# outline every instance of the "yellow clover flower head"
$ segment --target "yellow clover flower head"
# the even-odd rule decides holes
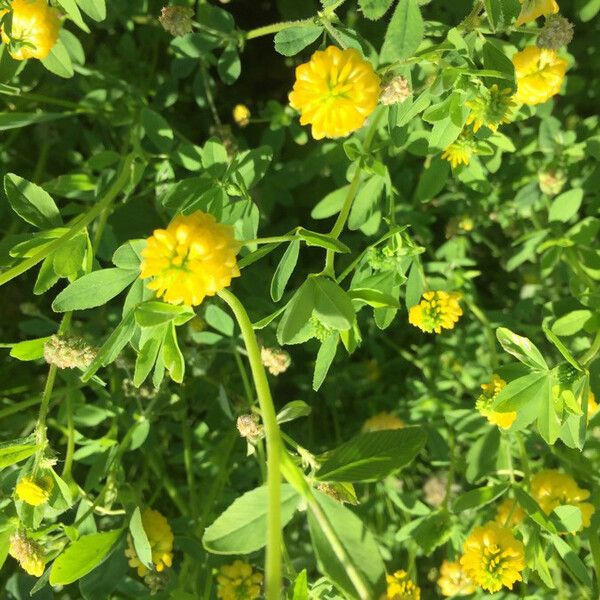
[[[439,291],[430,291],[424,293],[420,303],[410,308],[409,313],[409,323],[428,333],[441,333],[442,329],[453,329],[463,312],[460,306],[459,302],[461,295],[453,292]]]
[[[517,91],[514,97],[515,102],[530,105],[537,105],[545,102],[555,95],[559,93],[567,68],[567,61],[558,57],[557,53],[553,50],[529,46],[514,55],[512,60],[515,68],[517,83]]]
[[[497,508],[495,520],[499,525],[511,528],[523,522],[525,518],[525,512],[517,503],[514,499],[506,498]]]
[[[471,109],[469,116],[466,122],[467,125],[472,124],[474,132],[477,132],[483,125],[495,133],[501,124],[509,123],[512,109],[516,106],[512,99],[512,90],[508,88],[501,89],[495,84],[488,88],[483,87],[478,95],[472,100],[466,102],[466,106]]]
[[[444,560],[440,569],[440,576],[437,583],[443,596],[466,596],[474,593],[476,589],[469,577],[465,573],[459,562],[452,562]]]
[[[476,408],[492,425],[496,425],[503,429],[509,429],[517,418],[517,412],[498,412],[493,410],[492,406],[495,400],[498,395],[506,385],[506,382],[496,374],[493,374],[489,383],[481,385],[482,393],[476,401]]]
[[[590,502],[583,502],[588,499],[590,495],[589,491],[585,489],[579,488],[576,482],[570,475],[554,470],[544,470],[532,476],[531,483],[531,493],[542,509],[546,514],[550,514],[556,507],[563,505],[569,505],[576,506],[581,510],[582,516],[582,525],[581,529],[589,527],[592,515],[595,511],[594,507]]]
[[[249,109],[246,105],[242,104],[238,104],[233,107],[232,115],[235,122],[239,127],[246,127],[250,121],[251,113]]]
[[[166,302],[191,306],[199,305],[206,296],[213,296],[230,285],[232,278],[240,276],[236,260],[236,254],[240,246],[234,238],[233,228],[228,225],[217,223],[213,215],[198,211],[190,215],[176,217],[166,229],[157,229],[147,241],[147,247],[142,251],[141,278],[152,278],[147,287],[156,291],[158,297],[162,297]]]
[[[218,586],[217,597],[223,600],[254,600],[260,596],[263,577],[262,573],[254,572],[249,564],[237,559],[232,564],[224,565],[220,568],[217,577]]]
[[[403,428],[405,425],[404,421],[396,416],[386,412],[382,412],[366,420],[362,427],[362,432],[369,432]]]
[[[296,80],[289,96],[290,105],[301,112],[300,123],[303,125],[312,124],[312,135],[315,139],[330,138],[345,136],[362,127],[365,121],[377,106],[380,93],[380,81],[371,64],[354,49],[341,50],[334,46],[329,46],[323,51],[316,51],[308,62],[299,65],[296,69]]]
[[[53,481],[48,475],[40,478],[34,478],[30,476],[25,476],[19,480],[15,488],[15,492],[18,499],[32,506],[38,506],[48,501],[53,485]]]
[[[520,13],[515,23],[516,26],[520,26],[527,23],[535,20],[542,15],[551,15],[559,12],[559,6],[555,0],[520,0],[521,5],[522,5]]]
[[[30,575],[36,577],[40,577],[43,573],[45,569],[44,551],[41,545],[30,539],[24,533],[16,533],[10,537],[9,554],[18,561],[22,569]]]
[[[167,520],[160,512],[150,509],[145,509],[141,515],[143,528],[150,544],[154,569],[159,573],[172,565],[173,557],[173,546],[174,536]],[[128,537],[128,546],[124,553],[128,559],[128,563],[131,567],[136,568],[139,576],[144,577],[149,573],[149,569],[140,561],[134,548],[132,538]]]
[[[12,14],[12,25],[9,37],[3,28],[0,34],[4,44],[12,44],[9,48],[9,53],[14,60],[26,60],[32,58],[42,59],[46,58],[58,40],[60,25],[59,14],[57,10],[49,6],[47,0],[12,0],[11,6]],[[0,13],[0,17],[9,11],[3,9]]]
[[[457,139],[445,149],[441,156],[442,160],[446,160],[451,163],[452,168],[456,168],[460,165],[468,165],[473,157],[477,154],[477,144],[471,134],[465,131],[457,138]]]
[[[510,529],[493,522],[489,522],[484,525],[475,528],[464,544],[464,553],[459,562],[468,576],[474,584],[492,593],[501,590],[503,586],[512,589],[514,582],[522,580],[521,572],[525,568],[524,549],[523,543],[515,538]]]
[[[420,600],[421,596],[420,588],[411,580],[407,572],[403,570],[398,570],[392,575],[386,575],[387,585],[387,594],[379,600]]]

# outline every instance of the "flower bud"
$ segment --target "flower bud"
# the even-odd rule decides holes
[[[280,348],[271,348],[261,347],[261,360],[263,364],[272,375],[277,376],[285,372],[291,364],[291,358],[288,352]]]
[[[260,424],[258,416],[253,414],[239,416],[237,420],[236,425],[241,436],[248,439],[249,442],[254,443],[264,436],[264,427]]]
[[[44,357],[47,363],[56,365],[60,369],[77,368],[84,370],[89,366],[96,356],[96,350],[86,344],[82,339],[71,336],[59,335],[53,335],[46,343],[44,347]]]
[[[562,190],[567,180],[565,174],[560,171],[551,171],[543,171],[538,173],[538,181],[540,189],[543,193],[551,196],[559,194]]]
[[[250,121],[251,113],[249,109],[246,105],[242,104],[238,104],[233,108],[232,115],[234,120],[239,127],[246,127]]]
[[[408,99],[412,94],[409,83],[408,83],[407,79],[401,76],[397,76],[390,81],[382,90],[379,100],[383,105],[391,105],[401,103]]]
[[[20,565],[28,574],[39,578],[43,573],[45,568],[44,553],[42,546],[30,539],[23,533],[16,533],[10,537],[9,554],[18,561]]]
[[[537,39],[536,45],[540,48],[544,48],[557,50],[564,46],[566,46],[572,41],[574,33],[574,25],[567,19],[559,15],[546,17],[546,22]]]
[[[167,6],[162,8],[159,21],[165,30],[175,36],[183,36],[192,32],[192,20],[194,15],[194,11],[191,7],[177,6]]]

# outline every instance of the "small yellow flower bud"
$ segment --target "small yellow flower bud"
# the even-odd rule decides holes
[[[246,105],[242,104],[238,104],[233,108],[232,115],[234,120],[237,125],[243,128],[247,126],[250,121],[251,113],[249,109]]]

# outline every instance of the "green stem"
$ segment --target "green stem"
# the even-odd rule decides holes
[[[450,463],[447,477],[445,495],[442,505],[442,508],[447,509],[450,500],[455,473],[455,435],[453,430],[449,428],[448,434],[449,438],[448,442],[449,448],[449,457]]]
[[[493,328],[484,312],[473,302],[467,302],[467,305],[471,311],[484,327],[484,333],[488,344],[490,355],[490,366],[493,371],[498,367],[498,358],[496,344],[496,339]]]
[[[240,327],[246,348],[265,430],[267,449],[267,471],[268,509],[265,586],[267,600],[280,600],[282,583],[281,530],[281,482],[280,463],[282,455],[282,445],[276,418],[276,414],[265,370],[260,357],[260,351],[251,322],[243,305],[234,294],[225,289],[219,292],[219,296],[229,305]]]
[[[280,236],[265,237],[245,240],[240,241],[241,245],[262,244],[267,244],[284,242],[297,240],[298,238],[294,235],[284,235]]]
[[[524,479],[527,489],[529,489],[530,485],[531,472],[527,453],[525,445],[524,440],[520,432],[515,431],[514,435],[517,441],[519,448],[521,463],[524,475]]]
[[[600,331],[598,331],[593,341],[591,346],[587,352],[581,357],[580,363],[584,366],[586,366],[593,361],[596,356],[600,350]]]
[[[192,445],[192,438],[190,424],[192,417],[189,410],[189,403],[184,393],[183,404],[184,402],[185,410],[183,417],[182,430],[183,435],[184,451],[183,455],[186,474],[186,479],[189,496],[190,511],[193,519],[196,520],[198,516],[198,507],[196,490],[194,472]]]
[[[68,390],[65,397],[66,410],[67,414],[67,446],[65,459],[62,474],[62,478],[69,482],[72,478],[71,474],[73,459],[75,448],[75,432],[73,416],[73,400],[71,394],[74,392]]]
[[[85,213],[74,220],[65,234],[46,246],[42,250],[8,270],[0,275],[0,286],[10,281],[35,266],[60,247],[73,238],[99,216],[121,191],[128,181],[130,176],[130,171],[134,158],[134,154],[129,154],[123,161],[123,166],[118,176],[105,195],[99,202]]]
[[[327,18],[321,18],[320,21],[321,24],[334,41],[344,50],[347,50],[347,45],[341,38],[331,23]]]

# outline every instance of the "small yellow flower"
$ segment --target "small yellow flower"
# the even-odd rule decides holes
[[[362,432],[369,432],[403,428],[405,425],[404,421],[396,416],[386,412],[382,412],[366,420],[362,427]]]
[[[233,227],[218,223],[212,215],[198,211],[190,215],[176,217],[166,229],[155,230],[152,236],[148,239],[146,248],[142,251],[141,278],[154,278],[146,285],[167,302],[174,304],[183,304],[189,306],[199,305],[206,296],[212,296],[230,285],[232,278],[240,276],[236,260],[236,255],[240,245],[234,238]]]
[[[41,545],[30,539],[24,534],[20,533],[16,533],[10,537],[9,554],[18,561],[20,565],[28,574],[39,578],[43,573],[45,569],[44,551]]]
[[[23,501],[32,506],[38,506],[48,501],[53,485],[52,479],[48,476],[36,479],[29,476],[25,476],[19,480],[15,488],[15,492],[19,500]]]
[[[495,133],[501,124],[509,123],[512,109],[516,106],[512,99],[512,91],[508,88],[501,90],[495,83],[491,88],[482,88],[481,92],[472,100],[466,102],[466,106],[471,109],[469,116],[466,121],[466,125],[473,124],[473,132],[477,132],[483,125]]]
[[[515,67],[517,86],[517,91],[514,97],[515,102],[530,105],[537,105],[545,102],[555,95],[559,93],[567,68],[567,61],[558,57],[554,50],[539,48],[535,46],[529,46],[515,54],[512,60]]]
[[[145,509],[141,514],[143,528],[150,544],[154,569],[160,573],[166,568],[172,566],[173,556],[173,545],[174,537],[170,526],[167,520],[160,512],[150,509]],[[140,561],[134,548],[132,539],[129,536],[128,543],[128,548],[124,551],[130,566],[136,568],[139,576],[143,577],[149,573],[149,569]]]
[[[439,291],[430,291],[424,293],[420,303],[410,308],[409,313],[409,323],[420,328],[424,332],[430,333],[434,332],[440,334],[443,328],[449,329],[453,329],[463,312],[459,304],[461,295],[453,292]]]
[[[26,60],[30,58],[45,59],[58,40],[60,25],[59,14],[57,10],[49,6],[47,0],[12,0],[11,6],[12,14],[12,26],[9,37],[3,29],[0,33],[3,43],[8,44],[17,42],[17,48],[8,50],[14,60]],[[0,17],[7,13],[7,9],[0,11]]]
[[[398,570],[392,575],[386,575],[387,585],[387,594],[382,596],[380,600],[420,600],[421,594],[420,589],[410,578],[407,572],[403,570]]]
[[[490,592],[497,592],[504,586],[512,589],[514,582],[522,580],[521,571],[525,568],[524,549],[523,543],[516,539],[509,528],[501,526],[494,522],[489,522],[484,525],[475,528],[464,544],[464,553],[460,560],[460,563],[468,577],[478,586]]]
[[[234,106],[232,113],[233,118],[236,124],[241,127],[246,127],[249,123],[251,113],[249,109],[246,105],[242,104],[238,104]]]
[[[498,412],[492,409],[492,405],[498,395],[506,385],[506,382],[496,374],[493,374],[490,383],[481,385],[482,393],[476,401],[476,409],[492,424],[504,429],[509,429],[517,418],[517,412]]]
[[[465,573],[459,562],[452,562],[444,560],[440,569],[440,577],[437,583],[443,596],[465,596],[473,593],[477,590],[469,578]]]
[[[238,559],[231,564],[222,566],[217,577],[218,586],[217,597],[223,600],[254,600],[260,596],[263,577],[262,573],[254,572],[249,564]]]
[[[559,13],[559,6],[555,0],[519,0],[522,6],[521,11],[515,23],[516,26],[520,26],[527,23],[535,20],[542,15],[549,15]]]
[[[590,390],[589,394],[588,399],[587,411],[588,417],[587,416],[588,421],[591,420],[598,409],[598,404],[596,401],[595,394]]]
[[[456,140],[445,149],[441,156],[442,160],[446,160],[451,163],[452,168],[456,168],[460,165],[468,165],[470,162],[473,156],[477,154],[477,146],[475,141],[470,134],[463,132]]]
[[[495,519],[496,523],[502,526],[511,528],[523,522],[525,518],[525,512],[517,503],[514,499],[507,498],[497,507],[497,511]]]
[[[576,482],[570,475],[554,470],[544,470],[532,476],[531,483],[531,493],[542,509],[546,514],[550,514],[556,507],[563,505],[571,505],[576,506],[581,510],[582,516],[582,525],[581,529],[589,527],[592,515],[595,511],[594,506],[590,503],[584,501],[588,499],[590,495],[589,491],[585,489],[579,488]]]
[[[380,93],[380,81],[371,64],[367,61],[354,49],[341,50],[334,46],[329,46],[323,51],[316,51],[308,62],[300,65],[296,69],[296,80],[289,96],[290,105],[301,112],[300,123],[303,125],[312,124],[312,136],[317,140],[325,137],[334,138],[347,135],[363,126],[364,122],[377,106]]]

